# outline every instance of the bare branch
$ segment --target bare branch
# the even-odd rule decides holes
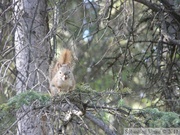
[[[150,2],[146,0],[135,0],[135,1],[147,6],[148,7],[154,11],[158,12],[159,10],[160,12],[161,8],[157,6],[157,5]]]
[[[177,40],[172,37],[167,31],[167,27],[165,22],[163,19],[162,23],[161,28],[162,26],[161,31],[161,32],[165,39],[169,42],[173,44],[178,45],[180,46],[180,40]]]
[[[116,133],[111,129],[101,120],[94,116],[89,112],[86,112],[85,117],[87,118],[99,127],[108,135],[116,135]]]

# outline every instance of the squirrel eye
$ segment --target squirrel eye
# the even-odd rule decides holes
[[[60,74],[62,73],[60,72],[59,72]]]

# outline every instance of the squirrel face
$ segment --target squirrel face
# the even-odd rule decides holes
[[[68,72],[65,72],[63,75],[61,71],[60,74],[62,74],[62,80],[64,81],[70,78],[70,72],[66,71]]]
[[[61,66],[60,64],[59,71],[58,72],[62,80],[64,81],[71,78],[71,74],[72,74],[70,67],[68,64],[62,64]]]

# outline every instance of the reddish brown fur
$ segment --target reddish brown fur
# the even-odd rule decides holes
[[[66,49],[64,49],[61,54],[58,60],[58,63],[61,64],[71,64],[72,59],[72,55],[70,50]]]
[[[73,64],[71,63],[72,61],[72,55],[71,51],[67,49],[63,49],[61,52],[60,56],[59,57],[53,67],[51,71],[50,70],[51,74],[51,77],[50,78],[52,79],[58,71],[59,69],[59,65],[66,64]]]
[[[75,83],[74,74],[73,76],[71,65],[72,55],[70,50],[65,49],[65,50],[62,51],[60,56],[55,65],[52,69],[51,71],[50,86],[51,96],[54,96],[60,94],[62,92],[69,92],[75,89]]]

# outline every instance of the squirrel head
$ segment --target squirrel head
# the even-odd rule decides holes
[[[58,74],[62,77],[60,78],[64,81],[72,77],[71,76],[72,73],[70,64],[58,64],[58,69],[59,67]]]

